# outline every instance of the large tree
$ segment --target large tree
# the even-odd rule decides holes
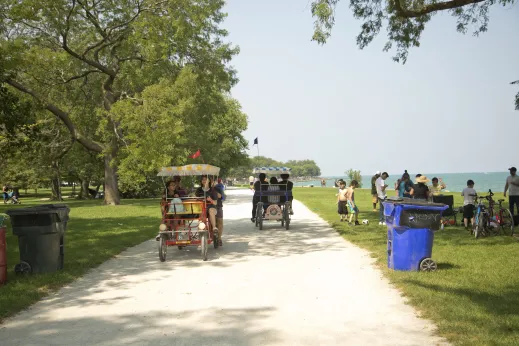
[[[3,77],[6,83],[20,92],[31,96],[35,101],[61,121],[69,131],[71,140],[78,142],[88,150],[101,154],[104,158],[105,204],[119,204],[118,178],[117,169],[121,147],[125,142],[125,135],[121,128],[120,114],[114,115],[113,108],[119,101],[132,100],[147,87],[158,83],[161,78],[175,79],[186,66],[191,66],[199,77],[199,81],[211,86],[222,92],[228,91],[236,81],[233,70],[226,65],[238,50],[221,41],[228,34],[218,26],[225,17],[221,10],[224,4],[222,0],[65,0],[0,0],[0,55],[7,72]]]
[[[426,25],[436,13],[447,11],[457,19],[457,32],[466,33],[472,25],[474,36],[486,31],[489,23],[489,13],[492,6],[511,6],[518,0],[449,0],[445,1],[427,0],[350,0],[350,6],[355,18],[362,20],[361,31],[357,38],[357,45],[362,49],[371,43],[385,25],[387,30],[387,42],[384,47],[384,51],[389,51],[396,45],[396,52],[393,58],[396,62],[406,63],[409,48],[420,46],[420,37]],[[335,22],[335,11],[340,0],[312,0],[311,12],[315,19],[315,28],[313,36],[313,40],[321,44],[325,44],[330,35]],[[517,93],[515,103],[516,109],[519,110],[519,93]],[[511,83],[519,85],[519,80]]]

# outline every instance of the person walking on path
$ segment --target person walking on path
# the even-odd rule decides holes
[[[375,184],[376,186],[377,196],[379,203],[379,225],[386,225],[384,215],[384,208],[382,203],[387,198],[386,189],[388,185],[384,182],[389,176],[387,172],[385,172],[376,180]]]
[[[376,180],[380,177],[380,171],[378,171],[372,176],[371,181],[371,193],[372,197],[373,211],[376,212],[376,208],[378,200],[377,194],[377,190],[375,184]]]
[[[504,190],[504,196],[506,199],[507,190],[509,190],[509,209],[512,215],[518,215],[519,215],[519,179],[516,174],[517,170],[516,167],[509,168],[510,174],[507,178]],[[518,213],[516,214],[514,212],[517,206]]]

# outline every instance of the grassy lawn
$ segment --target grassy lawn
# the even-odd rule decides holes
[[[340,222],[336,211],[335,198],[336,189],[328,188],[298,188],[294,196],[328,222],[346,239],[357,245],[370,251],[385,274],[403,293],[420,312],[422,316],[435,322],[439,329],[438,333],[457,345],[519,345],[519,276],[516,257],[519,252],[519,242],[517,238],[501,236],[485,238],[477,240],[461,227],[448,226],[444,231],[436,232],[432,258],[438,263],[439,269],[435,272],[429,273],[392,271],[387,268],[386,227],[378,225],[378,212],[372,211],[370,190],[357,190],[355,198],[360,209],[359,219],[369,219],[370,225],[352,226]],[[462,197],[455,193],[455,207],[462,205]],[[495,199],[502,198],[502,194],[496,194]]]
[[[71,207],[70,218],[65,236],[65,257],[64,270],[50,274],[44,274],[21,277],[14,274],[14,265],[19,262],[18,239],[13,235],[8,221],[7,243],[8,247],[8,283],[0,288],[0,322],[5,318],[27,307],[49,293],[50,291],[61,287],[86,273],[89,269],[97,266],[126,249],[153,237],[157,233],[160,220],[160,209],[157,200],[145,199],[123,200],[122,205],[114,207],[102,206],[102,200],[79,201],[73,200],[63,202]],[[28,197],[22,198],[22,205],[18,206],[0,204],[0,214],[9,209],[51,202],[40,201],[46,191],[38,191],[38,197]]]

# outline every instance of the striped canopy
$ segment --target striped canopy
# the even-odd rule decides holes
[[[254,167],[253,170],[253,174],[263,173],[270,174],[290,174],[291,170],[290,168],[286,167]]]
[[[162,167],[157,176],[187,176],[208,175],[218,175],[221,169],[218,167],[206,164],[192,164],[190,165],[180,166],[166,167]]]

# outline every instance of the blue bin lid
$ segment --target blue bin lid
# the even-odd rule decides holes
[[[384,216],[390,216],[394,213],[396,208],[400,208],[402,210],[417,210],[436,211],[441,212],[448,209],[448,205],[440,203],[436,203],[406,198],[402,199],[397,199],[383,201],[384,209]]]

